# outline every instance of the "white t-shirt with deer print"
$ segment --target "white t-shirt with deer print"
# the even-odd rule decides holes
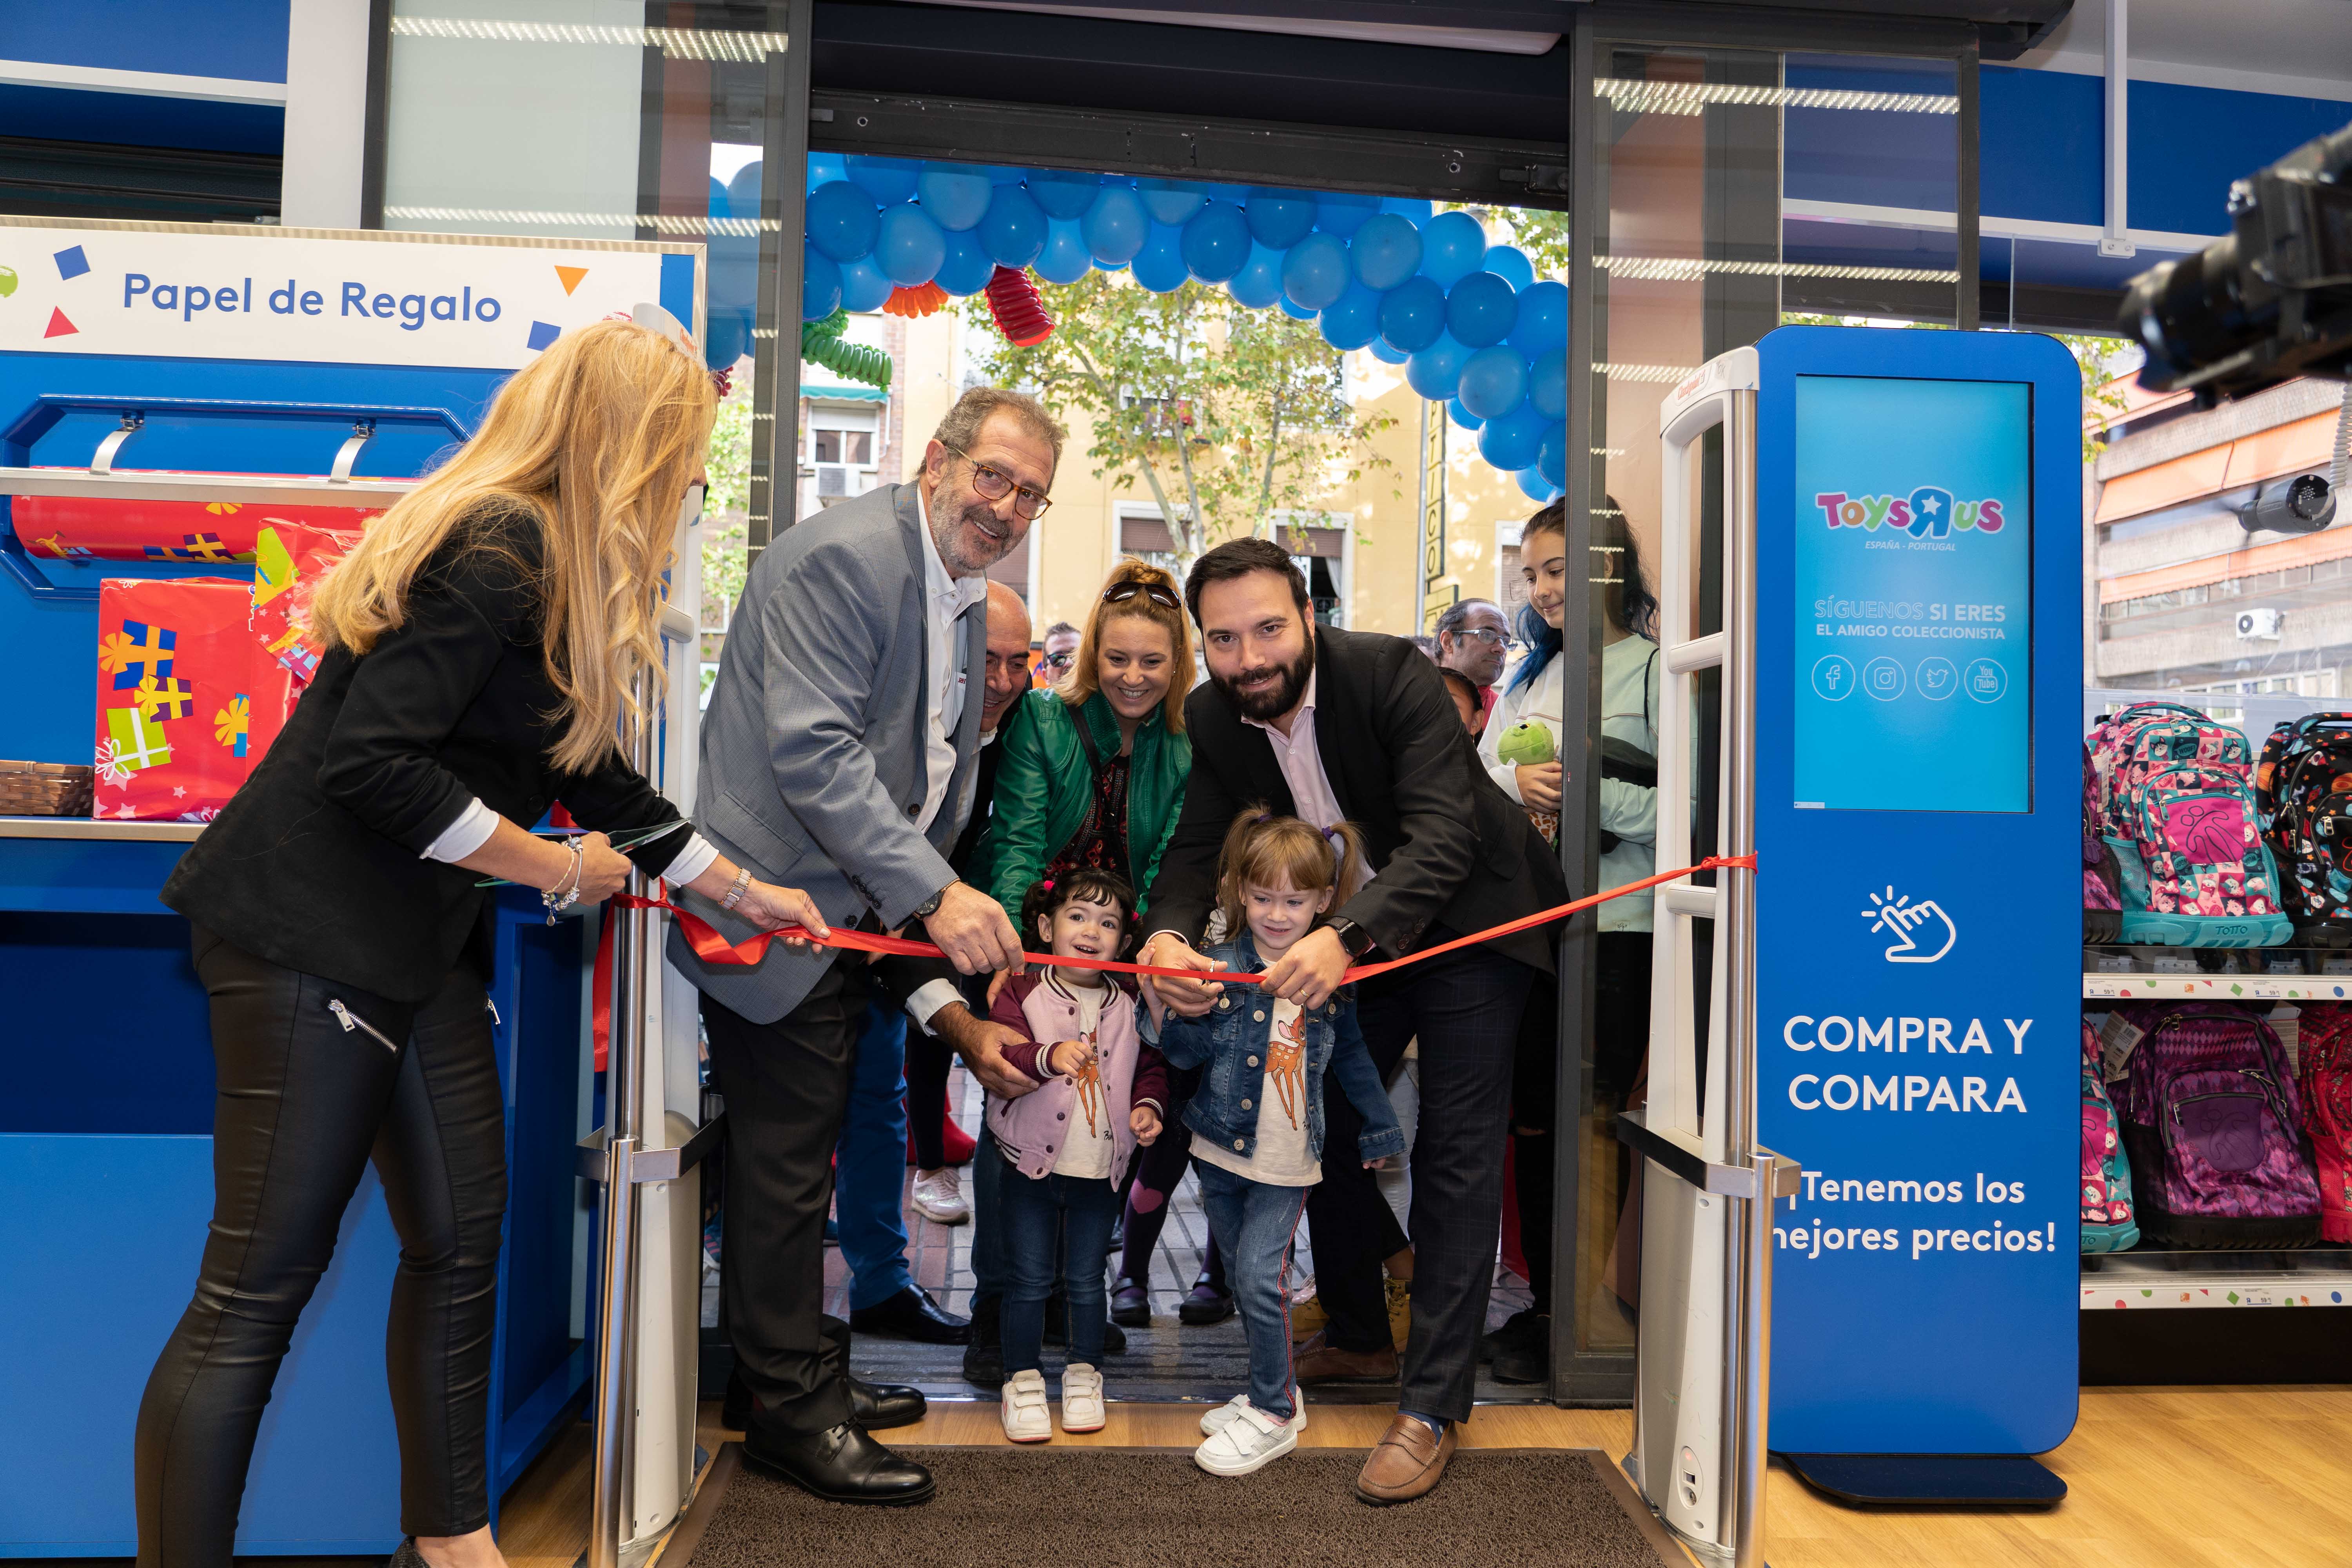
[[[1073,1089],[1070,1128],[1055,1160],[1053,1173],[1077,1179],[1114,1180],[1117,1133],[1110,1122],[1111,1110],[1099,1076],[1099,1063],[1068,1076]],[[1045,982],[1076,1003],[1079,1042],[1092,1044],[1097,1039],[1104,1005],[1118,993],[1109,986],[1066,982],[1059,971],[1051,971]]]
[[[1250,1158],[1213,1144],[1208,1139],[1195,1138],[1191,1148],[1194,1157],[1265,1185],[1310,1186],[1321,1181],[1320,1163],[1313,1154],[1308,1128],[1303,1017],[1296,1003],[1269,997],[1273,1023],[1268,1036],[1263,1097],[1256,1108],[1255,1144]]]

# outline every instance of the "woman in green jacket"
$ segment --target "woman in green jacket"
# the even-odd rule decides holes
[[[997,899],[1018,927],[1028,889],[1082,867],[1115,871],[1138,889],[1138,916],[1181,806],[1191,760],[1191,743],[1182,732],[1183,701],[1194,676],[1191,632],[1179,585],[1170,573],[1127,558],[1116,563],[1084,629],[1076,658],[1060,684],[1023,697],[1002,731],[990,828],[980,850],[977,882]],[[1115,1321],[1131,1325],[1149,1323],[1149,1259],[1165,1217],[1167,1197],[1186,1168],[1190,1140],[1173,1105],[1162,1120],[1167,1130],[1140,1163],[1126,1218],[1126,1252],[1112,1309]],[[1181,1310],[1186,1321],[1215,1321],[1231,1313],[1231,1298],[1213,1258]]]

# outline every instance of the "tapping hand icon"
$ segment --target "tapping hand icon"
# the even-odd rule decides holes
[[[1883,952],[1887,962],[1905,963],[1933,963],[1946,955],[1957,942],[1957,930],[1949,916],[1932,900],[1912,904],[1907,894],[1898,898],[1890,885],[1883,894],[1870,894],[1874,907],[1858,912],[1871,922],[1869,932],[1887,931],[1895,940]],[[1938,924],[1942,930],[1941,944],[1930,952],[1922,951],[1921,937],[1932,943]]]

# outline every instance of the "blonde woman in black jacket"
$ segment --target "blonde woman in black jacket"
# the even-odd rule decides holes
[[[260,1416],[298,1319],[331,1259],[341,1217],[372,1157],[403,1245],[386,1340],[403,1469],[403,1562],[437,1568],[502,1568],[488,1523],[486,1409],[505,1181],[502,1112],[487,1006],[480,879],[494,876],[540,889],[551,910],[610,897],[636,867],[717,899],[763,928],[824,922],[803,893],[761,883],[715,852],[620,754],[615,740],[638,670],[658,667],[658,588],[716,412],[711,380],[682,339],[611,321],[564,336],[501,389],[478,436],[380,520],[320,588],[310,623],[327,653],[290,721],[250,779],[183,858],[162,897],[192,921],[194,965],[208,993],[219,1089],[215,1125],[215,1206],[194,1298],[152,1371],[138,1416],[136,1488],[142,1568],[229,1568],[241,1495]],[[527,831],[559,800],[591,832],[560,844]]]

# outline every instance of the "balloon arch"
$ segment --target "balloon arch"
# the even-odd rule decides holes
[[[1415,394],[1448,404],[1453,422],[1475,435],[1480,456],[1541,502],[1563,493],[1566,448],[1567,286],[1536,278],[1531,261],[1515,246],[1491,245],[1475,217],[1422,200],[817,153],[808,159],[803,311],[804,353],[868,381],[878,367],[839,340],[844,310],[925,314],[949,298],[987,293],[999,323],[1016,342],[1038,341],[1052,328],[1025,277],[1072,283],[1092,269],[1129,269],[1139,286],[1165,294],[1192,279],[1225,288],[1236,303],[1315,321],[1329,344],[1402,366]],[[730,363],[749,347],[757,255],[761,164],[751,163],[729,184],[710,184],[712,225],[708,352],[713,364]]]

